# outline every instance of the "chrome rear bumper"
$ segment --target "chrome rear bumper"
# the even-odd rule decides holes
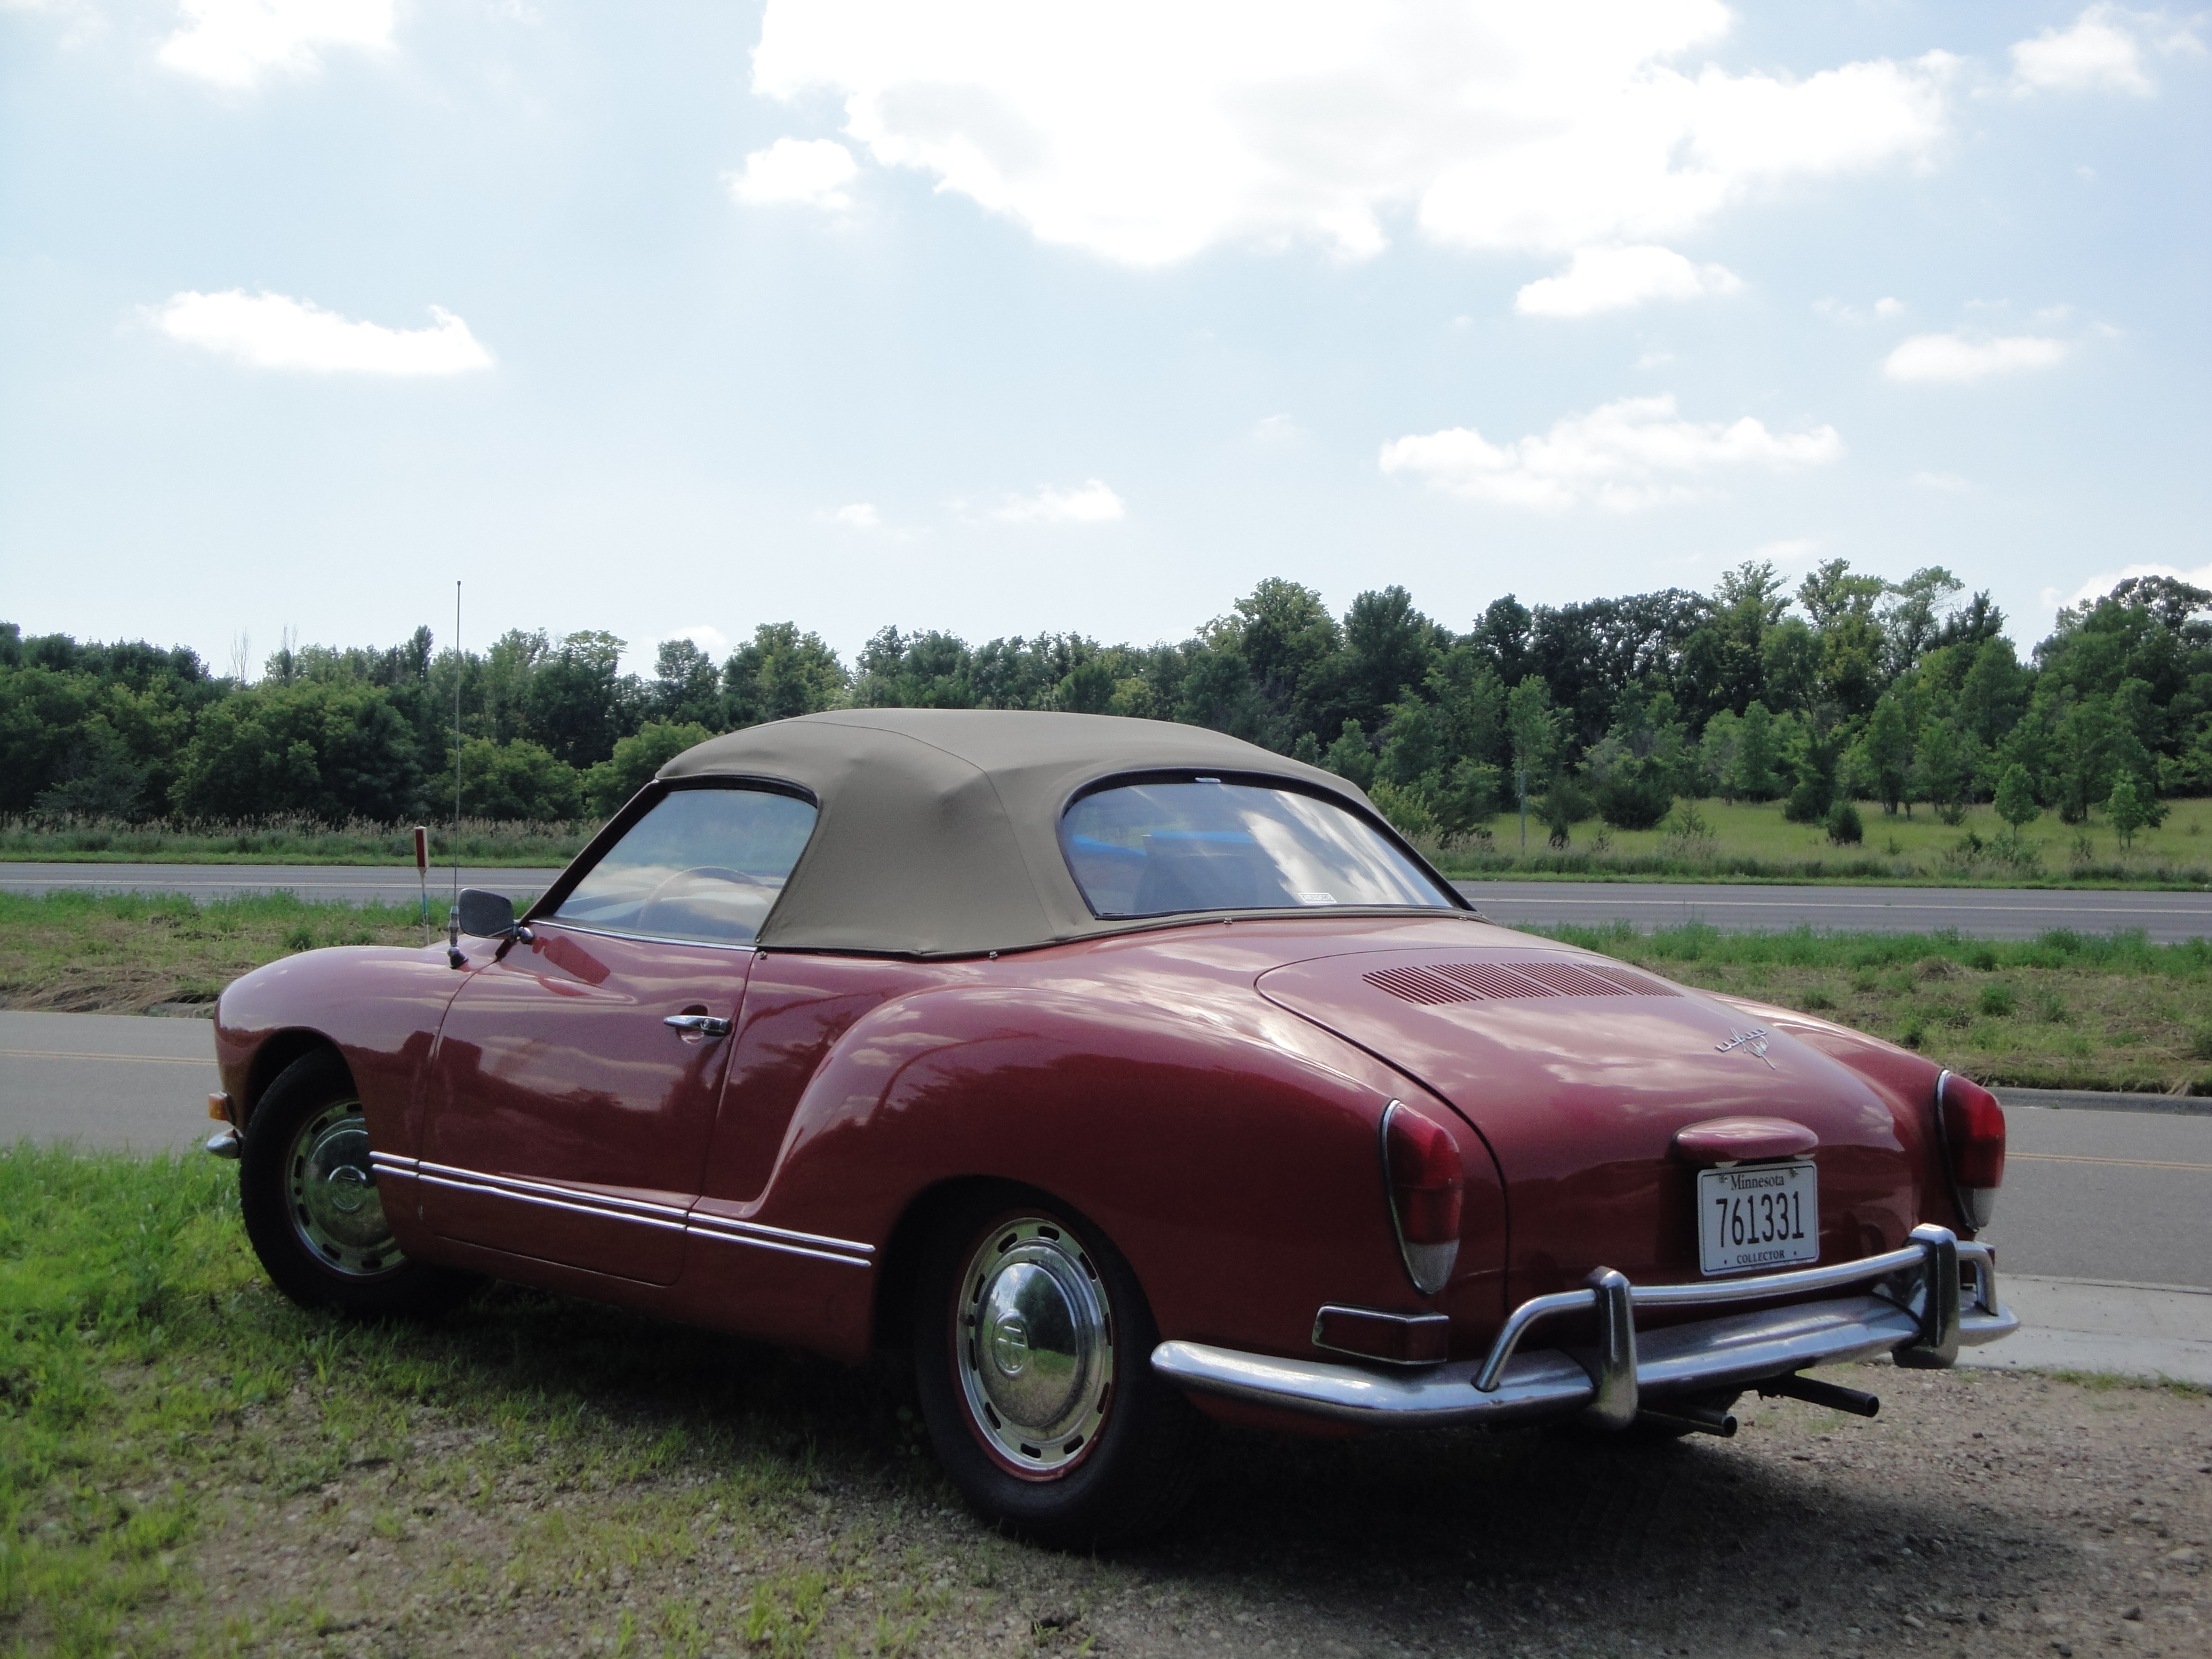
[[[1948,1228],[1921,1226],[1905,1248],[1856,1262],[1718,1283],[1638,1287],[1611,1269],[1591,1273],[1587,1289],[1530,1299],[1513,1311],[1486,1357],[1413,1370],[1274,1358],[1185,1341],[1162,1342],[1152,1354],[1155,1370],[1188,1389],[1371,1428],[1527,1422],[1578,1414],[1603,1427],[1626,1427],[1644,1400],[1739,1388],[1810,1366],[1893,1355],[1900,1365],[1929,1368],[1954,1364],[1959,1347],[1996,1340],[2018,1328],[2019,1320],[1999,1303],[1990,1248],[1959,1242]],[[1845,1289],[1859,1293],[1637,1332],[1634,1309],[1708,1306]],[[1519,1350],[1535,1324],[1563,1313],[1596,1313],[1600,1339],[1595,1348]]]

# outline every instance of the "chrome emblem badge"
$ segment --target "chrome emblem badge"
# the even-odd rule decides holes
[[[1745,1049],[1768,1065],[1771,1069],[1776,1069],[1767,1054],[1771,1034],[1765,1027],[1753,1027],[1750,1030],[1741,1032],[1732,1030],[1729,1039],[1714,1045],[1717,1052],[1727,1053]]]

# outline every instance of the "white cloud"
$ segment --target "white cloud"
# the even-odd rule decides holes
[[[1814,302],[1813,310],[1826,320],[1840,325],[1862,325],[1872,321],[1892,320],[1903,314],[1906,308],[1904,302],[1892,296],[1882,296],[1864,310],[1832,298],[1823,298]]]
[[[1265,417],[1256,423],[1250,435],[1254,444],[1265,447],[1281,447],[1294,444],[1307,435],[1290,414],[1285,412]]]
[[[1042,488],[1031,496],[1013,498],[989,512],[988,517],[1005,522],[1053,524],[1092,524],[1115,521],[1126,516],[1122,499],[1103,482],[1094,478],[1074,489]]]
[[[1942,493],[1966,493],[1973,488],[1972,483],[1962,476],[1952,473],[1924,471],[1913,474],[1911,482],[1915,487]]]
[[[872,504],[862,502],[845,505],[825,515],[829,521],[855,530],[870,531],[880,528],[882,522],[878,510]]]
[[[2202,45],[2188,25],[2175,27],[2156,15],[2134,12],[2112,4],[2095,4],[2084,10],[2072,25],[2063,29],[2050,28],[2011,47],[2014,91],[2022,95],[2045,91],[2069,93],[2112,91],[2144,98],[2154,95],[2157,88],[2143,67],[2146,46],[2165,55],[2203,51]]]
[[[1447,8],[1419,0],[1378,0],[1354,8],[1310,0],[1128,0],[1115,7],[1037,6],[1024,0],[769,0],[754,60],[754,90],[792,101],[827,93],[844,100],[847,133],[883,165],[913,168],[1050,242],[1135,266],[1164,266],[1219,245],[1320,244],[1348,258],[1370,256],[1386,246],[1386,222],[1410,212],[1432,240],[1455,246],[1547,253],[1678,237],[1732,206],[1797,181],[1926,157],[1945,136],[1948,57],[1850,64],[1801,79],[1676,67],[1677,59],[1726,35],[1730,15],[1721,0],[1591,0],[1575,7],[1481,0]]]
[[[170,69],[228,87],[249,87],[269,70],[306,75],[320,69],[322,48],[345,46],[379,54],[392,48],[394,21],[394,0],[180,0],[181,25],[164,43],[156,56]]]
[[[494,360],[459,316],[432,306],[433,326],[406,331],[351,320],[307,301],[265,293],[251,295],[235,289],[215,294],[182,292],[146,313],[155,326],[171,338],[258,368],[330,373],[357,373],[401,376],[453,374],[491,367]]]
[[[764,149],[748,155],[744,172],[726,174],[726,182],[734,199],[748,204],[804,204],[841,211],[852,204],[845,188],[857,174],[858,166],[848,148],[832,140],[802,140],[786,137]]]
[[[1670,365],[1676,362],[1675,354],[1661,349],[1643,353],[1632,366],[1638,370],[1649,370]]]
[[[1530,435],[1498,447],[1464,427],[1399,439],[1382,447],[1379,462],[1384,473],[1412,473],[1436,488],[1462,496],[1533,509],[1557,510],[1585,504],[1621,513],[1694,498],[1711,474],[1747,467],[1776,470],[1832,462],[1844,454],[1843,441],[1832,426],[1798,434],[1776,434],[1749,416],[1727,425],[1682,420],[1671,395],[1619,399],[1584,415],[1562,418],[1544,435]]]
[[[2072,349],[2068,342],[2039,336],[1969,337],[1956,331],[1951,333],[1916,335],[1899,343],[1883,362],[1883,374],[1892,380],[1911,383],[1965,383],[1998,374],[2052,368],[2063,361]]]
[[[1743,284],[1735,274],[1717,264],[1697,265],[1680,254],[1659,246],[1637,246],[1578,249],[1565,272],[1524,285],[1517,293],[1514,309],[1523,314],[1559,318],[1577,318],[1631,307],[1657,299],[1680,300],[1737,292]]]

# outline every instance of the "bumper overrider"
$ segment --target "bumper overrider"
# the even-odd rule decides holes
[[[1954,1365],[1960,1348],[1997,1340],[2018,1328],[2019,1320],[1998,1301],[1992,1251],[1937,1225],[1921,1225],[1904,1248],[1851,1263],[1709,1283],[1636,1286],[1617,1270],[1598,1268],[1580,1290],[1534,1297],[1514,1309],[1485,1358],[1411,1369],[1278,1358],[1182,1340],[1164,1341],[1152,1352],[1154,1370],[1186,1389],[1369,1428],[1513,1424],[1576,1416],[1602,1428],[1626,1428],[1643,1410],[1665,1414],[1670,1400],[1777,1382],[1808,1367],[1869,1359],[1887,1352],[1899,1366],[1936,1369]],[[1855,1292],[1638,1332],[1637,1310],[1679,1310],[1814,1296],[1825,1291]],[[1520,1351],[1530,1331],[1545,1322],[1569,1314],[1595,1315],[1597,1340],[1594,1346]]]

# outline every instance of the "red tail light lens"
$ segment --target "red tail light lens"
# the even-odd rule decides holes
[[[2002,1183],[2006,1147],[2006,1126],[2002,1106],[1990,1091],[1954,1073],[1946,1071],[1938,1079],[1936,1097],[1939,1131],[1955,1197],[1963,1218],[1976,1230],[1988,1225],[1993,1214],[1996,1194]]]
[[[1460,1240],[1465,1174],[1457,1146],[1444,1127],[1413,1109],[1395,1102],[1386,1110],[1382,1123],[1382,1158],[1394,1227],[1408,1273],[1419,1290],[1432,1294],[1449,1280]]]

